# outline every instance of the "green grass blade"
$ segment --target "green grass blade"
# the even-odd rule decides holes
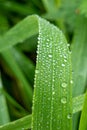
[[[18,43],[20,43],[27,39],[28,38],[32,36],[37,34],[38,32],[38,17],[35,15],[31,15],[33,16],[30,16],[26,18],[15,26],[15,27],[8,31],[4,36],[0,38],[0,52],[6,49],[7,48],[8,48]]]
[[[60,0],[55,0],[57,1],[53,0],[48,1],[46,0],[42,0],[42,1],[47,12],[51,13],[52,15],[56,10],[57,12],[58,7],[60,4]]]
[[[39,19],[39,34],[38,49],[37,54],[38,52],[36,69],[35,78],[35,84],[34,99],[32,123],[32,130],[55,130],[59,129],[64,130],[72,130],[72,75],[71,62],[70,53],[68,49],[66,40],[61,31],[54,26],[50,24],[46,21],[42,19]]]
[[[35,35],[26,40],[21,44],[18,44],[17,47],[21,50],[27,52],[31,52],[31,53],[36,51],[37,47],[37,35],[35,36]]]
[[[72,60],[73,72],[74,70],[73,75],[74,84],[73,89],[73,95],[74,97],[80,95],[84,93],[86,88],[86,86],[85,88],[86,84],[87,68],[87,43],[86,45],[87,37],[87,19],[83,17],[78,17],[78,19],[76,23],[76,29],[74,39],[72,45]],[[76,114],[73,119],[73,130],[77,130],[78,126],[80,113],[76,113]]]
[[[31,115],[27,116],[26,116],[22,118],[7,124],[2,126],[0,126],[0,130],[26,130],[30,128],[31,128]]]
[[[83,107],[84,102],[85,94],[78,96],[74,98],[73,99],[73,113],[75,113],[80,111],[84,108]]]
[[[0,2],[0,6],[3,7],[4,10],[7,11],[12,11],[18,13],[22,15],[27,15],[32,14],[36,12],[35,8],[32,7],[28,5],[24,5],[17,3],[19,2],[11,1],[6,1],[1,3]]]
[[[1,79],[1,73],[0,76],[0,125],[2,125],[9,122],[10,120],[10,119],[9,115],[6,101],[5,96],[2,91],[3,87]]]
[[[77,26],[74,39],[72,45],[72,55],[73,71],[74,71],[73,76],[74,80],[73,95],[74,97],[79,95],[83,93],[84,93],[85,89],[86,82],[87,66],[86,67],[87,63],[87,50],[86,52],[87,48],[87,43],[86,45],[87,36],[86,38],[87,32],[87,19],[83,17],[79,17],[81,18],[78,18],[77,22]],[[79,45],[81,47],[78,49]],[[78,55],[77,56],[77,52],[78,50]],[[77,62],[76,60],[77,58]],[[80,30],[82,31],[79,31]]]
[[[32,96],[33,92],[32,94],[32,89],[28,82],[27,81],[21,70],[15,60],[13,55],[12,54],[11,49],[8,50],[2,53],[2,55],[5,61],[10,68],[14,74],[15,76],[18,80],[21,86],[21,91],[23,98],[24,99],[22,99],[26,107],[28,107],[28,109],[30,109],[29,102],[31,105],[32,101]],[[8,60],[9,59],[11,60]]]
[[[29,112],[26,112],[26,111],[17,101],[4,90],[3,89],[3,93],[7,99],[9,103],[19,110],[20,111],[21,111],[26,114]]]
[[[87,130],[87,92],[86,92],[84,104],[81,116],[80,120],[79,129],[80,130]]]
[[[34,78],[35,67],[33,62],[28,58],[20,51],[18,49],[12,48],[11,50],[13,51],[11,51],[15,59],[23,72],[27,78],[30,84],[33,86]],[[25,68],[25,66],[26,66],[26,67]]]
[[[22,128],[27,129],[31,128],[31,121],[32,115],[28,115],[30,116],[26,116],[22,118],[12,122],[6,124],[2,126],[0,126],[0,130],[22,130]],[[73,113],[74,113],[82,109],[83,104],[85,96],[86,95],[81,95],[83,96],[79,96],[75,98],[73,98]],[[79,104],[79,107],[77,108],[75,107]],[[81,109],[79,109],[80,106]],[[80,103],[78,103],[78,102],[79,102]]]
[[[79,8],[79,10],[80,14],[85,15],[83,16],[87,17],[87,0],[83,0],[80,5]]]
[[[55,27],[44,20],[40,19],[36,16],[29,16],[21,22],[14,27],[14,28],[7,32],[4,36],[0,38],[0,52],[2,51],[6,61],[10,64],[9,65],[17,77],[21,77],[19,76],[23,75],[19,73],[19,70],[11,54],[10,49],[7,51],[3,51],[7,48],[11,47],[16,44],[23,41],[29,37],[38,33],[39,30],[39,41],[38,50],[36,75],[35,86],[36,86],[34,96],[33,116],[32,119],[32,129],[34,130],[38,129],[38,130],[42,128],[43,130],[45,129],[49,130],[50,129],[58,129],[58,128],[63,130],[67,129],[68,130],[72,130],[72,79],[71,58],[69,50],[70,49],[68,49],[66,40],[61,31],[60,31]],[[7,61],[9,60],[7,59],[11,59],[11,63]],[[16,74],[17,70],[20,75]],[[11,67],[15,65],[15,69]],[[24,82],[23,78],[21,78],[21,82],[23,80]]]

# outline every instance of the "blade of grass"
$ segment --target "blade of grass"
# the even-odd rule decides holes
[[[22,99],[25,105],[28,109],[30,109],[30,105],[32,102],[32,89],[30,85],[27,81],[20,68],[16,62],[13,55],[12,54],[11,49],[8,50],[2,53],[3,59],[4,59],[6,63],[12,71],[13,72],[15,76],[18,80],[20,84],[21,88],[20,91],[21,89],[21,93],[19,94],[22,94],[23,98],[24,99]],[[8,60],[9,59],[11,60]]]
[[[29,17],[28,17],[22,21],[22,22],[17,25],[12,29],[6,33],[3,37],[0,38],[0,51],[6,50],[5,49],[10,47],[26,39],[27,37],[28,39],[28,35],[30,37],[35,34],[38,33],[38,22],[40,22],[40,18],[39,20],[37,16],[31,16]],[[59,58],[61,59],[59,63],[58,61],[58,66],[59,65],[61,64],[63,68],[64,67],[65,68],[63,71],[64,75],[63,75],[64,77],[66,73],[67,75],[67,72],[65,70],[67,70],[69,71],[68,68],[66,69],[66,66],[64,66],[63,61],[65,59]],[[53,85],[54,85],[54,82],[52,82],[53,81],[52,78],[55,78],[53,77],[52,76],[54,76],[53,73],[52,69],[50,69],[52,73],[51,73],[51,78],[50,77],[49,80],[51,79],[51,81]],[[43,28],[43,21],[42,23],[43,19],[42,21],[41,19],[43,29],[42,27],[42,30],[46,29],[45,28],[49,29],[48,28],[48,24],[47,23],[47,27],[44,26]],[[47,31],[43,32],[44,35],[43,35],[43,40],[45,40],[49,37],[48,36],[47,34],[46,39],[44,39],[45,37],[45,36],[44,32],[45,33],[48,31],[46,30]],[[55,34],[53,39],[53,37],[52,35],[51,37],[52,39],[50,40],[56,39],[58,37]],[[54,51],[52,53],[51,45],[49,44],[50,45],[50,49],[52,54],[54,54],[57,52],[53,53]],[[43,125],[46,125],[47,121],[45,119],[44,123],[45,122]],[[55,68],[53,63],[53,67],[51,63],[51,66],[54,70]],[[34,33],[34,27],[36,27],[36,31]],[[48,48],[46,49],[43,45],[44,50],[43,51],[47,50]],[[45,53],[44,54],[42,53],[43,58],[45,56],[43,55],[47,52],[43,52]],[[55,122],[53,127],[56,127]],[[49,55],[49,59],[47,59],[49,62],[50,57]],[[30,30],[28,33],[28,29],[30,28]],[[64,45],[67,45],[65,44],[66,42],[64,41]],[[57,103],[52,104],[55,106],[56,104]],[[57,44],[58,40],[58,38],[56,41]],[[63,46],[62,47],[63,43],[62,45],[61,43],[61,49]],[[61,55],[63,54],[60,50]],[[57,53],[56,55],[60,56],[60,54],[58,55]],[[42,64],[44,61],[44,59],[43,62],[41,61],[42,63],[39,64]],[[64,126],[61,127],[63,127],[65,128],[66,127],[68,127],[66,126],[64,127]],[[52,31],[53,33],[53,30],[49,31],[51,32]],[[12,41],[9,39],[12,38]],[[68,122],[68,118],[65,122],[67,121]],[[67,124],[67,123],[64,123],[64,125]],[[31,25],[30,23],[31,21],[32,23]],[[39,30],[40,28],[41,26],[39,26]],[[36,69],[36,73],[38,72]],[[58,73],[59,74],[60,74],[59,70]],[[62,93],[63,94],[59,97],[62,98],[60,97],[64,94]],[[63,105],[59,105],[62,106],[63,109]],[[64,116],[64,112],[63,114],[62,116]],[[59,117],[55,117],[57,118],[59,119]],[[69,121],[71,122],[71,118]],[[71,128],[71,124],[69,127]],[[52,102],[50,103],[53,103],[53,99]],[[47,43],[49,42],[47,41],[46,41]],[[54,63],[54,61],[51,62]],[[47,81],[48,78],[46,78]],[[68,92],[70,90],[69,88]],[[65,95],[66,97],[68,96],[66,95]],[[60,99],[58,98],[57,98],[58,100]],[[66,119],[66,117],[63,118]],[[25,34],[26,31],[26,36]],[[61,32],[60,34],[62,35]],[[18,36],[19,33],[19,38]],[[48,63],[47,66],[49,65]],[[49,70],[48,72],[50,73]],[[58,77],[57,80],[58,82]],[[47,98],[46,100],[48,101]],[[52,111],[54,110],[53,108]],[[55,50],[54,48],[53,50]],[[58,60],[58,58],[56,59]],[[44,92],[43,94],[45,94]],[[68,100],[70,100],[69,98]],[[55,116],[55,114],[53,115]],[[59,116],[61,117],[61,115]],[[32,28],[31,26],[32,25]],[[56,38],[55,37],[55,35],[56,37]],[[65,49],[65,46],[64,47]],[[48,58],[48,55],[47,56]],[[51,59],[52,61],[52,58]],[[60,69],[61,71],[61,68]],[[50,96],[50,93],[49,94]],[[54,95],[55,97],[55,94]],[[71,106],[72,108],[72,105]],[[71,108],[70,109],[71,111]],[[58,113],[58,110],[57,111]]]
[[[83,104],[83,109],[81,115],[79,127],[79,130],[87,130],[87,93],[86,91],[84,106]]]
[[[11,29],[6,33],[5,34],[5,35],[0,38],[0,52],[6,49],[7,48],[8,48],[18,43],[21,43],[28,38],[32,36],[37,34],[38,32],[38,16],[36,15],[32,15],[26,18],[22,21],[16,25],[16,26]]]
[[[13,51],[11,51],[13,55],[19,66],[27,78],[30,84],[33,86],[34,79],[34,75],[35,67],[34,63],[28,58],[20,51],[18,49],[12,48],[11,50]],[[26,66],[26,67],[25,68],[25,66]]]
[[[0,51],[1,51],[14,45],[21,41],[25,40],[28,36],[32,36],[32,34],[36,34],[38,30],[39,31],[39,35],[41,39],[42,40],[40,45],[41,49],[39,54],[40,60],[39,68],[37,67],[39,70],[40,68],[41,73],[37,74],[38,75],[40,79],[39,82],[41,83],[38,83],[38,78],[37,81],[35,92],[37,92],[36,96],[36,100],[38,97],[39,103],[34,101],[33,118],[33,128],[37,129],[36,128],[36,127],[40,129],[40,125],[41,126],[39,121],[42,121],[41,116],[43,119],[42,128],[45,129],[51,128],[56,129],[59,127],[63,130],[68,129],[72,129],[72,93],[71,86],[72,86],[70,82],[72,73],[71,72],[71,67],[70,54],[67,45],[66,41],[61,31],[60,31],[55,27],[42,19],[36,16],[30,16],[21,22],[12,29],[5,34],[1,39],[0,37]],[[10,50],[3,52],[3,54],[6,58],[7,59],[8,58],[13,61],[8,63],[11,67],[11,69],[14,65],[13,63],[14,63],[12,55],[10,54]],[[65,89],[62,87],[65,83],[67,87]],[[40,87],[42,92],[38,92],[39,91],[40,91],[39,89]],[[45,109],[42,109],[43,106],[45,106]],[[33,22],[32,25],[28,23]],[[36,26],[36,31],[34,32],[35,28]],[[56,123],[55,120],[59,120]],[[33,26],[33,25],[34,23],[34,27],[30,27]],[[39,114],[42,113],[42,116]],[[47,96],[46,98],[46,94],[47,92]],[[48,117],[47,113],[49,113]],[[28,31],[29,29],[30,28],[30,31]],[[17,67],[15,70],[17,69],[18,71]],[[11,38],[12,40],[9,39]],[[45,54],[45,59],[44,57]],[[37,73],[37,69],[36,72]]]
[[[85,92],[86,87],[86,83],[87,69],[87,43],[86,45],[87,37],[87,19],[83,17],[79,17],[77,18],[76,27],[75,34],[72,45],[72,60],[73,72],[74,70],[73,75],[74,84],[73,89],[73,95],[74,97],[80,95]],[[80,113],[76,113],[73,119],[73,130],[77,130],[78,129],[79,119]]]
[[[38,11],[34,8],[30,6],[19,4],[17,3],[19,2],[11,1],[6,1],[1,3],[0,2],[0,6],[4,8],[5,12],[7,9],[7,11],[11,11],[16,12],[22,15],[27,15],[32,14]]]
[[[74,39],[72,45],[72,49],[71,47],[72,51],[72,55],[73,71],[74,71],[73,74],[74,81],[73,94],[74,97],[79,95],[83,93],[84,93],[85,89],[86,82],[87,66],[86,67],[87,63],[87,50],[86,52],[87,46],[86,42],[87,38],[86,36],[87,34],[87,19],[83,17],[78,17],[76,30],[75,33]],[[80,49],[79,47],[80,45]],[[78,55],[77,53],[78,51]],[[77,58],[77,62],[76,60]],[[82,31],[79,31],[80,30]]]
[[[10,120],[10,119],[9,115],[6,101],[5,96],[2,91],[3,87],[1,77],[1,72],[0,75],[0,125],[2,125],[9,122]]]
[[[70,53],[68,49],[66,40],[61,31],[54,26],[50,24],[46,21],[42,19],[39,19],[39,29],[38,48],[37,55],[38,53],[37,60],[35,76],[34,95],[32,123],[32,130],[37,130],[35,129],[42,130],[53,130],[60,129],[64,130],[67,129],[71,130],[72,128],[72,84],[71,79],[72,71],[71,66]]]
[[[26,112],[26,111],[17,101],[4,90],[3,89],[3,93],[7,99],[10,103],[12,105],[18,109],[20,109],[18,110],[25,113],[25,114],[29,112]]]
[[[46,0],[42,0],[42,1],[47,12],[51,13],[52,14],[57,11],[58,7],[60,4],[60,0],[55,0],[57,1],[53,0],[48,1]]]
[[[35,36],[35,35],[30,38],[26,40],[21,44],[18,44],[17,47],[21,50],[27,52],[35,52],[37,48],[37,35]]]
[[[80,111],[84,108],[83,107],[85,96],[85,94],[78,96],[74,98],[73,99],[73,113],[75,113]]]
[[[0,126],[0,130],[25,130],[31,128],[31,115],[27,116],[26,116],[22,118],[7,124],[2,126]]]
[[[85,15],[83,16],[87,17],[87,0],[83,0],[80,5],[79,8],[79,10],[80,14]]]
[[[26,116],[22,118],[12,122],[6,124],[2,126],[0,126],[0,130],[21,130],[22,128],[27,129],[31,128],[31,121],[32,115],[28,115],[30,116]],[[85,95],[81,95],[83,96],[80,96],[73,98],[73,113],[74,113],[82,109],[83,104]],[[79,104],[79,107],[77,108],[75,107]],[[79,109],[80,106],[81,109]],[[80,103],[78,103],[78,102],[79,102]]]

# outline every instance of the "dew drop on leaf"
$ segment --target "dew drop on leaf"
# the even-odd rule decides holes
[[[71,119],[72,117],[73,116],[69,113],[67,116],[68,119]]]
[[[66,84],[65,82],[60,85],[64,88],[68,87],[67,86],[67,82]]]
[[[67,62],[66,58],[65,60],[64,58],[64,62]]]
[[[61,103],[66,104],[67,101],[65,97],[61,98]]]
[[[64,56],[65,60],[67,58],[65,54]]]
[[[51,40],[47,39],[48,42]]]
[[[39,72],[39,70],[34,71],[36,72],[37,75]]]
[[[66,64],[62,64],[62,67],[66,66],[64,65]]]
[[[53,90],[52,94],[54,95],[55,93]]]
[[[70,83],[73,84],[73,80],[71,80]]]
[[[53,56],[50,54],[47,56],[50,58]]]
[[[71,44],[67,44],[67,47],[71,46],[69,45]]]

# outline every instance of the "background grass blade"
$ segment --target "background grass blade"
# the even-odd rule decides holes
[[[76,30],[75,34],[76,34],[73,41],[72,46],[72,55],[73,71],[74,71],[73,74],[74,81],[73,94],[74,97],[79,95],[80,94],[84,93],[85,89],[86,81],[87,67],[86,68],[87,60],[87,51],[85,51],[87,46],[86,42],[87,38],[86,36],[87,32],[86,33],[87,27],[87,19],[83,17],[78,17]],[[76,58],[77,60],[79,61],[75,62]],[[78,23],[79,20],[79,25]],[[78,30],[80,29],[81,31]],[[81,46],[80,48],[78,47]],[[77,53],[78,50],[78,55]]]
[[[73,75],[74,84],[73,89],[73,95],[74,97],[80,95],[84,93],[86,88],[86,84],[87,68],[87,44],[86,45],[87,37],[87,19],[83,17],[79,17],[79,16],[77,17],[76,28],[75,35],[73,41],[72,46],[71,50],[72,48],[72,58],[73,72],[74,70]],[[78,113],[74,115],[73,120],[73,130],[77,130],[79,122],[80,113]],[[80,49],[79,47],[80,45]]]
[[[33,86],[34,79],[35,67],[34,63],[22,53],[22,52],[15,48],[10,49],[13,51],[11,51],[13,55],[19,66],[27,78],[28,82],[32,85],[30,86]],[[25,68],[25,66],[26,66],[26,67]]]
[[[8,48],[18,43],[20,43],[27,39],[28,38],[32,36],[37,34],[38,32],[38,17],[35,15],[31,15],[33,16],[30,16],[26,18],[22,21],[19,23],[13,28],[9,31],[2,37],[0,39],[0,52],[6,49],[7,48]]]
[[[85,94],[78,96],[73,98],[73,113],[75,113],[80,111],[84,108],[83,107],[85,96]]]
[[[26,116],[20,119],[7,124],[2,126],[0,126],[0,130],[25,130],[31,128],[31,115],[27,115],[29,116]]]
[[[15,60],[12,54],[10,49],[2,53],[3,58],[14,74],[17,78],[21,88],[20,91],[21,91],[20,95],[21,93],[23,97],[23,99],[22,99],[25,105],[28,109],[28,110],[31,109],[31,105],[30,105],[32,102],[32,96],[33,92],[32,94],[32,89],[28,82],[27,81],[21,70]],[[8,60],[9,59],[11,60]]]
[[[87,93],[86,91],[85,99],[82,112],[81,115],[79,127],[79,130],[87,130],[87,113],[86,115],[87,111]]]
[[[0,125],[2,125],[9,122],[10,121],[9,112],[8,114],[8,109],[5,97],[2,91],[3,87],[1,79],[1,72],[0,75]]]
[[[60,0],[55,0],[57,1],[53,0],[48,1],[46,0],[42,0],[42,1],[47,12],[52,14],[57,11],[58,7],[60,4]]]
[[[8,101],[9,103],[10,101],[10,104],[14,106],[16,108],[21,112],[25,114],[25,115],[29,113],[16,101],[16,100],[11,97],[13,96],[11,96],[4,90],[3,89],[3,94],[4,94]]]
[[[36,69],[35,78],[35,85],[33,108],[32,125],[32,130],[37,130],[35,129],[42,130],[55,130],[59,129],[66,130],[64,129],[72,130],[72,78],[71,59],[69,49],[68,49],[66,40],[61,31],[54,26],[50,24],[46,21],[42,19],[39,19],[39,30],[38,47],[37,54],[38,52]]]
[[[85,0],[83,0],[80,5],[79,8],[79,10],[80,14],[85,15],[83,16],[87,17],[87,1]]]

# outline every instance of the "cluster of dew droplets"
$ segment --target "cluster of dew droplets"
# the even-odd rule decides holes
[[[68,99],[69,101],[67,94],[67,89],[69,88],[69,84],[71,86],[73,84],[73,80],[68,79],[70,80],[66,80],[66,77],[65,79],[63,74],[65,69],[65,73],[68,73],[67,77],[68,76],[70,76],[69,71],[70,73],[70,66],[69,61],[70,63],[69,58],[71,54],[71,52],[69,50],[69,45],[71,44],[68,44],[66,48],[65,47],[63,48],[62,47],[63,47],[62,44],[61,42],[61,44],[62,48],[61,46],[60,51],[61,56],[60,54],[60,56],[62,60],[61,65],[62,69],[61,70],[62,75],[61,78],[62,79],[61,82],[61,92],[62,92],[60,101],[61,101],[62,106],[65,110],[67,108],[67,104],[66,106],[67,102],[69,105]],[[70,109],[69,111],[66,115],[66,117],[69,121],[72,117],[72,113],[70,113],[71,111]],[[64,52],[63,54],[61,51],[61,49],[61,47],[62,49],[65,49]],[[62,38],[62,33],[61,36]],[[68,82],[70,81],[70,83]]]

